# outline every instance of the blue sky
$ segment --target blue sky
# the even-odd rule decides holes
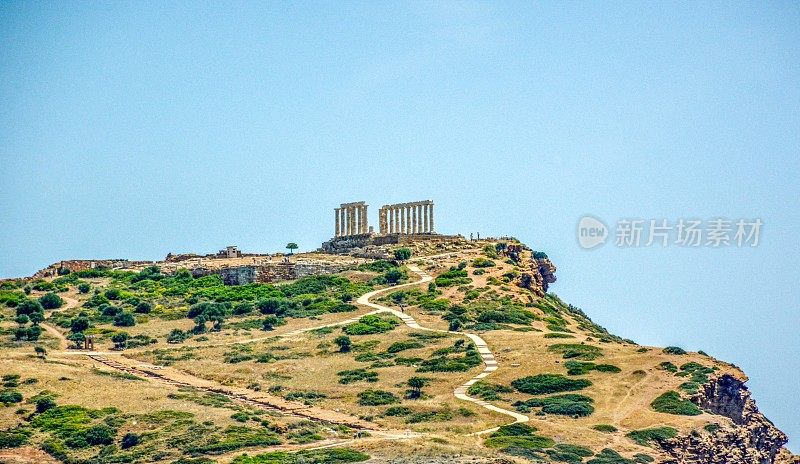
[[[760,408],[797,443],[800,431],[797,373],[800,369],[798,233],[800,222],[800,7],[793,2],[713,3],[492,3],[484,2],[328,3],[2,2],[0,12],[0,276],[22,276],[59,259],[102,257],[158,259],[170,252],[211,252],[231,243],[247,251],[280,251],[288,240],[310,250],[333,234],[333,209],[339,202],[366,200],[375,225],[380,204],[431,198],[436,202],[436,228],[443,233],[511,234],[548,253],[560,268],[553,290],[614,332],[642,343],[699,349],[743,367]],[[761,244],[755,248],[603,247],[588,252],[577,245],[575,227],[585,213],[613,223],[620,218],[762,218]]]

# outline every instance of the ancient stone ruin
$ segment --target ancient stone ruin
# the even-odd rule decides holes
[[[461,236],[447,236],[434,232],[434,223],[433,200],[423,200],[382,206],[378,212],[379,226],[377,234],[368,223],[367,205],[363,201],[341,204],[335,211],[335,234],[332,239],[323,243],[320,251],[339,254],[348,254],[354,256],[368,258],[384,258],[388,256],[385,245],[391,245],[409,243],[416,241],[438,241],[459,239]]]
[[[384,205],[379,211],[379,228],[380,234],[386,235],[392,233],[409,234],[434,233],[433,201],[429,200],[423,201],[390,205]]]
[[[370,231],[368,225],[367,212],[368,206],[362,201],[358,202],[348,203],[341,204],[339,208],[335,208],[335,237],[366,234]]]

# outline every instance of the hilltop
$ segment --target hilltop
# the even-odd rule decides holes
[[[374,243],[351,252],[285,255],[175,256],[160,262],[125,261],[59,262],[30,278],[4,281],[0,293],[2,373],[0,457],[10,462],[161,462],[165,463],[454,462],[488,463],[537,462],[624,464],[659,462],[702,463],[754,463],[797,462],[783,446],[788,438],[759,412],[745,384],[747,377],[738,367],[704,354],[675,347],[643,346],[605,331],[582,310],[561,300],[553,291],[557,270],[549,258],[512,238],[480,240],[446,237],[412,240],[401,243]]]

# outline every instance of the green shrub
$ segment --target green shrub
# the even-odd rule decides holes
[[[15,390],[6,389],[6,390],[0,391],[0,402],[7,406],[14,403],[18,403],[22,401],[23,397],[21,393]]]
[[[114,317],[114,323],[113,321],[114,326],[123,327],[127,327],[134,326],[136,323],[134,316],[128,312],[123,312]]]
[[[471,283],[471,281],[466,270],[455,268],[449,268],[451,269],[441,274],[435,278],[434,283],[439,287],[448,287],[458,285],[462,285]]]
[[[513,389],[506,386],[480,381],[470,386],[467,393],[472,396],[476,396],[486,401],[497,400],[501,400],[500,393],[512,393]]]
[[[415,349],[424,347],[424,344],[417,341],[411,340],[407,340],[409,341],[404,341],[396,342],[389,346],[386,351],[389,353],[397,353],[406,350],[411,349]]]
[[[57,406],[54,400],[51,396],[41,396],[35,400],[35,409],[37,413],[42,413]]]
[[[496,266],[495,262],[489,259],[481,257],[479,257],[472,261],[472,266],[478,268],[483,268],[494,267]]]
[[[679,347],[672,346],[668,346],[663,349],[663,353],[667,354],[676,355],[684,355],[688,353],[683,349]]]
[[[615,426],[608,424],[598,424],[591,427],[591,428],[598,431],[606,433],[612,433],[618,431],[618,430]]]
[[[562,353],[563,359],[579,359],[589,361],[593,360],[603,355],[602,350],[598,347],[590,345],[578,344],[554,344],[549,347],[548,350],[553,352]]]
[[[678,369],[676,365],[668,361],[663,362],[658,366],[662,369],[672,373],[674,373],[678,372]]]
[[[390,269],[398,267],[398,265],[394,262],[386,260],[377,260],[372,262],[359,265],[358,269],[361,271],[366,271],[379,273],[383,273]]]
[[[625,458],[615,451],[607,448],[605,448],[592,459],[586,462],[589,464],[636,464],[635,461]]]
[[[147,314],[151,312],[152,310],[152,306],[150,303],[146,302],[139,302],[135,307],[135,312],[138,313],[143,314]]]
[[[84,434],[84,438],[87,443],[92,446],[103,445],[108,445],[113,443],[116,434],[115,430],[105,425],[96,425],[85,430]]]
[[[340,464],[366,461],[371,457],[361,452],[346,448],[329,448],[331,449],[308,450],[293,453],[283,452],[270,452],[251,456],[244,454],[235,458],[231,464],[303,464],[307,463],[332,464]]]
[[[573,360],[564,363],[568,375],[583,375],[595,370],[599,372],[616,373],[621,372],[621,369],[616,366],[608,364],[597,364],[590,362],[571,361]]]
[[[714,433],[720,429],[721,428],[719,424],[713,423],[709,423],[711,424],[706,424],[703,429],[710,433]]]
[[[382,333],[390,331],[400,324],[396,317],[390,316],[383,317],[376,314],[361,317],[358,322],[344,326],[343,331],[349,335],[362,335]]]
[[[26,444],[31,434],[28,430],[18,428],[15,429],[0,431],[0,449],[7,448],[17,448]]]
[[[388,417],[405,416],[410,415],[413,411],[412,409],[406,406],[391,406],[384,411],[383,415]]]
[[[378,378],[378,373],[373,371],[368,371],[362,368],[360,369],[348,370],[344,370],[337,373],[340,378],[339,381],[340,384],[348,384],[360,381],[373,382],[377,382]]]
[[[540,374],[533,376],[529,376],[514,380],[511,384],[514,388],[523,393],[534,394],[536,395],[541,394],[555,393],[580,390],[592,385],[591,381],[583,379],[570,379],[562,375],[556,374]]]
[[[80,282],[77,286],[79,293],[84,294],[88,293],[91,289],[91,285],[90,284],[85,282]]]
[[[49,292],[38,299],[39,302],[44,309],[55,309],[60,308],[64,304],[64,300],[58,295],[52,292]]]
[[[133,433],[126,433],[123,437],[120,443],[120,449],[126,449],[130,448],[139,444],[142,438],[137,434]]]
[[[519,401],[513,404],[520,412],[528,412],[533,408],[541,408],[541,412],[548,414],[564,415],[574,417],[584,417],[589,415],[594,412],[593,399],[585,395],[573,394],[564,394],[541,398],[533,398],[526,401]]]
[[[632,431],[625,435],[638,444],[644,446],[650,446],[651,442],[659,442],[676,437],[679,431],[671,427],[660,427],[656,428],[652,428]]]
[[[658,412],[677,415],[695,416],[703,413],[693,402],[681,398],[680,394],[674,391],[667,391],[651,402],[650,406]]]
[[[576,336],[568,333],[556,332],[550,332],[552,333],[548,333],[544,334],[544,338],[573,338]]]
[[[44,309],[39,301],[27,299],[25,299],[17,305],[16,308],[16,315],[29,315],[33,313],[43,313]]]
[[[380,390],[366,390],[358,393],[358,404],[364,406],[376,406],[392,404],[400,402],[399,398],[395,395],[389,392]]]
[[[512,424],[505,426],[501,426],[497,431],[492,433],[483,443],[488,447],[506,450],[514,448],[519,448],[525,450],[531,450],[551,448],[556,444],[552,439],[534,434],[536,429],[526,424]]]
[[[477,317],[477,321],[485,323],[504,323],[511,324],[528,325],[533,321],[537,319],[536,315],[529,311],[511,307],[494,310],[482,310]]]
[[[590,449],[583,446],[565,443],[555,444],[554,448],[546,451],[551,460],[559,462],[565,462],[571,464],[580,464],[583,462],[583,458],[593,456],[594,454]]]
[[[352,345],[352,341],[348,336],[344,335],[340,335],[334,339],[334,343],[339,347],[339,351],[343,353],[350,352]]]
[[[403,261],[408,260],[412,255],[412,250],[406,247],[401,247],[403,248],[396,249],[394,252],[394,256],[396,260]]]
[[[173,344],[182,343],[187,339],[191,337],[191,332],[185,332],[181,330],[176,328],[169,333],[167,337],[167,343]]]

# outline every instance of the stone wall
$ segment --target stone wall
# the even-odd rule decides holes
[[[267,264],[234,266],[218,269],[212,269],[200,267],[191,270],[192,274],[196,277],[216,274],[220,276],[226,285],[243,285],[251,283],[270,283],[297,279],[310,276],[334,274],[355,268],[353,264],[339,264],[320,262],[299,262],[297,263],[271,263]]]

